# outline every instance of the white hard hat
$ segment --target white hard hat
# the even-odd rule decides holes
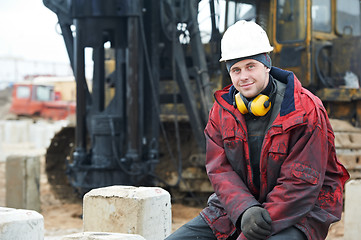
[[[220,61],[224,61],[252,56],[257,54],[270,52],[274,49],[270,44],[266,33],[259,25],[254,22],[244,21],[246,20],[240,20],[233,25],[228,28],[224,34],[221,43],[221,49],[222,55]]]

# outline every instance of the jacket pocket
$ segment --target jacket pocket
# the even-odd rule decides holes
[[[287,156],[287,147],[285,143],[286,141],[287,143],[287,139],[282,139],[284,140],[280,141],[277,143],[272,144],[269,150],[269,161],[277,165],[281,165],[286,158]]]
[[[319,174],[317,171],[310,167],[306,165],[298,163],[294,163],[292,169],[292,173],[295,177],[313,185],[314,185],[318,184],[320,176],[320,172]]]
[[[209,197],[208,202],[208,207],[204,208],[200,213],[202,217],[207,223],[210,227],[215,235],[216,235],[217,239],[222,240],[228,239],[230,235],[232,235],[236,230],[236,229],[232,222],[229,218],[226,212],[215,193],[214,193]]]

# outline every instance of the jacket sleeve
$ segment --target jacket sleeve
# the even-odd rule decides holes
[[[272,220],[272,232],[276,233],[295,224],[308,235],[309,239],[322,239],[326,237],[329,225],[333,222],[339,220],[342,209],[342,193],[344,181],[342,183],[340,176],[345,175],[337,170],[328,176],[328,167],[337,163],[334,147],[332,130],[329,129],[329,122],[326,113],[321,110],[316,108],[305,116],[306,124],[298,130],[293,130],[296,134],[289,134],[296,137],[289,139],[289,151],[287,156],[281,167],[280,172],[276,185],[267,196],[263,206],[270,213]]]
[[[205,129],[205,133],[207,145],[206,164],[206,168],[208,176],[218,198],[228,215],[228,216],[235,226],[239,217],[242,215],[245,210],[252,206],[261,205],[250,192],[246,185],[239,175],[235,172],[227,158],[223,143],[222,135],[219,129],[220,123],[218,120],[222,118],[221,113],[222,109],[213,107],[211,111],[208,123]]]

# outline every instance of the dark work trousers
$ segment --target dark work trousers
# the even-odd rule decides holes
[[[194,239],[205,240],[217,240],[217,239],[214,235],[211,229],[208,225],[203,219],[199,214],[198,216],[193,219],[182,226],[164,240],[190,240]]]
[[[183,240],[187,239],[192,240],[192,239],[205,240],[217,240],[212,231],[208,225],[203,219],[199,214],[198,216],[182,226],[164,240]],[[269,237],[267,240],[307,240],[304,234],[300,230],[295,227],[291,227],[286,229],[275,235]],[[231,240],[236,240],[238,236],[233,236],[227,239]]]

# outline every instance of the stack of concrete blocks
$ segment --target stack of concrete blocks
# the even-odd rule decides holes
[[[171,209],[170,194],[166,191],[157,187],[142,187],[120,186],[112,186],[103,188],[93,189],[84,196],[83,205],[83,228],[84,232],[105,232],[112,233],[135,234],[141,235],[148,240],[156,240],[165,239],[171,232]]]
[[[32,120],[28,119],[29,120],[0,120],[0,161],[5,161],[7,157],[12,154],[16,154],[20,152],[35,152],[39,154],[44,154],[46,149],[50,144],[50,142],[56,132],[60,130],[64,126],[68,125],[68,121],[64,120],[51,123],[46,121],[38,121],[34,123]]]
[[[44,221],[43,216],[35,211],[31,210],[17,209],[0,207],[0,239],[29,240],[44,240]]]
[[[6,164],[6,207],[35,210],[40,213],[40,156],[38,155],[31,156],[23,155],[12,155],[7,157]]]
[[[21,121],[0,120],[0,160],[5,162],[8,155],[21,151],[24,151],[25,149],[29,149],[33,148],[32,144],[29,141],[29,126],[31,125],[31,121],[27,120]]]
[[[49,122],[44,120],[45,121],[37,121],[37,122],[30,125],[29,132],[29,141],[33,144],[35,148],[39,149],[43,149],[46,150],[46,149],[50,144],[51,140],[58,131],[63,127],[68,125],[68,121],[66,120],[57,121],[53,122]]]
[[[361,220],[361,201],[360,203],[361,195],[361,180],[352,180],[347,182],[345,188],[345,199],[344,222],[344,240],[351,240],[360,239]]]

